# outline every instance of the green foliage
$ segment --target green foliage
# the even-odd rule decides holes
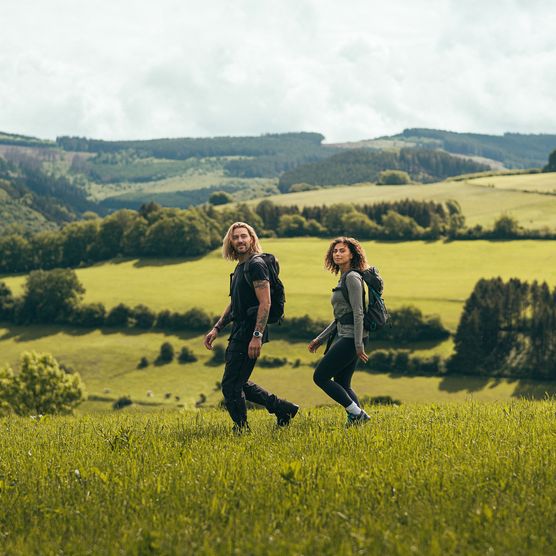
[[[395,140],[399,139],[408,141],[419,146],[439,148],[454,153],[471,156],[481,156],[499,161],[509,168],[527,168],[541,166],[556,143],[556,136],[547,134],[531,134],[505,133],[501,135],[490,135],[471,133],[461,133],[439,130],[414,128],[404,130],[402,134],[390,137]]]
[[[551,152],[549,156],[548,163],[543,169],[544,172],[556,172],[556,149]]]
[[[160,364],[169,363],[174,360],[174,348],[169,342],[165,342],[161,345],[159,354],[157,358],[156,362]]]
[[[225,354],[226,350],[224,346],[220,344],[213,344],[212,349],[212,355],[211,360],[207,361],[207,365],[215,366],[219,366],[225,363]]]
[[[303,165],[285,173],[280,177],[279,186],[281,192],[289,192],[292,185],[303,182],[313,185],[326,185],[351,184],[377,181],[381,172],[387,170],[397,170],[408,173],[413,180],[425,182],[439,181],[447,177],[472,172],[487,170],[487,166],[470,160],[452,156],[447,153],[428,149],[415,149],[405,148],[397,152],[372,150],[368,149],[351,149],[320,161]]]
[[[183,346],[178,357],[178,362],[184,364],[189,363],[197,361],[197,358],[194,353],[192,349],[186,346]]]
[[[19,415],[67,414],[72,412],[85,398],[84,386],[78,373],[66,374],[52,355],[24,352],[21,357],[21,367],[19,373],[15,374],[9,367],[0,371],[0,406]]]
[[[222,205],[227,204],[233,201],[233,197],[228,193],[222,191],[212,192],[209,198],[209,203],[213,205]]]
[[[70,318],[85,292],[74,271],[69,269],[56,269],[49,271],[40,270],[31,272],[28,277],[25,284],[20,313],[17,315],[19,320],[26,322],[40,322],[44,323],[61,322],[67,322]]]
[[[377,185],[403,185],[411,183],[411,179],[408,173],[404,171],[396,170],[384,170],[379,173],[378,178]]]
[[[11,321],[13,318],[13,313],[15,301],[12,293],[9,287],[4,282],[0,282],[0,322],[5,321]]]
[[[551,292],[549,286],[545,283],[540,284],[535,281],[531,284],[513,278],[505,282],[500,278],[479,280],[465,304],[454,339],[455,353],[448,366],[454,372],[472,373],[481,375],[492,374],[504,376],[529,376],[539,378],[556,378],[556,288]]]
[[[508,214],[503,214],[495,221],[493,231],[493,237],[503,239],[511,239],[519,236],[520,228],[518,221],[512,216]]]

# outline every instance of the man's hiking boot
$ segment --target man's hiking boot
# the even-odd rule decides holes
[[[346,427],[357,426],[365,423],[370,421],[370,416],[363,410],[361,410],[361,413],[357,415],[354,415],[350,413],[347,414],[347,418]]]
[[[280,409],[276,411],[277,425],[280,427],[286,427],[295,416],[299,410],[299,406],[290,402],[285,401],[280,404]]]
[[[246,434],[250,432],[250,428],[248,424],[246,423],[242,425],[234,424],[232,428],[232,433],[237,436],[240,436]]]

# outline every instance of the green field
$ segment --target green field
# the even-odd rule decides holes
[[[227,416],[221,411],[211,411],[30,419],[0,418],[0,535],[3,553],[15,556],[33,554],[190,554],[215,555],[354,554],[399,555],[490,554],[549,555],[556,544],[556,436],[555,401],[486,404],[481,403],[410,405],[394,408],[369,408],[371,423],[361,428],[344,429],[342,409],[316,409],[300,414],[285,431],[276,429],[270,416],[261,411],[250,414],[252,432],[241,437],[231,435]]]
[[[202,346],[202,336],[134,332],[71,330],[67,328],[30,326],[0,330],[1,364],[7,362],[15,366],[20,353],[26,350],[48,351],[82,374],[90,394],[113,399],[129,393],[135,401],[162,403],[176,407],[175,395],[181,396],[179,403],[191,407],[201,392],[209,396],[209,403],[218,401],[219,393],[211,394],[216,381],[221,379],[222,368],[204,365],[209,355]],[[515,276],[525,280],[541,279],[556,285],[556,249],[551,241],[523,241],[501,242],[474,241],[449,243],[435,242],[380,243],[368,242],[364,244],[372,262],[381,269],[386,285],[385,296],[390,308],[412,303],[427,313],[439,313],[445,325],[455,330],[464,301],[479,278],[501,275],[505,279]],[[102,302],[109,308],[120,302],[132,305],[143,303],[156,310],[167,309],[182,311],[198,305],[216,314],[227,304],[228,275],[234,265],[222,260],[216,250],[202,259],[183,261],[156,261],[146,260],[116,261],[76,270],[87,291],[86,302]],[[355,384],[363,395],[390,395],[405,402],[463,399],[471,394],[478,399],[503,399],[522,394],[542,395],[544,391],[553,391],[552,385],[464,378],[403,377],[357,372]],[[307,314],[324,319],[331,318],[329,296],[336,279],[323,269],[322,261],[328,242],[317,239],[264,240],[264,248],[279,255],[287,291],[287,314],[291,316]],[[290,363],[300,358],[300,368],[257,369],[254,378],[278,393],[308,405],[327,403],[327,399],[312,383],[312,371],[317,357],[307,352],[305,342],[291,343],[276,339],[265,346],[264,354],[271,356],[287,357]],[[177,352],[185,345],[194,350],[200,362],[184,366],[177,363],[138,371],[135,366],[142,356],[154,361],[162,342],[169,340]],[[424,356],[434,352],[448,357],[452,347],[452,340],[436,345],[406,345]],[[19,294],[25,277],[10,277],[4,280]],[[108,402],[85,403],[85,410],[110,407]],[[370,342],[370,349],[384,347]],[[173,394],[169,400],[164,399],[165,392]],[[147,398],[147,390],[152,390],[154,396]]]
[[[547,226],[556,229],[556,195],[546,195],[556,189],[556,173],[510,176],[496,176],[459,181],[447,181],[429,185],[377,186],[373,184],[365,184],[353,186],[334,187],[312,191],[272,196],[268,198],[277,204],[286,205],[310,206],[348,202],[361,204],[394,201],[407,198],[440,202],[452,199],[459,201],[466,219],[466,224],[472,226],[479,224],[490,228],[501,213],[508,213],[515,217],[523,227],[537,229]]]
[[[397,243],[363,242],[369,261],[379,268],[385,280],[385,298],[389,306],[394,308],[409,304],[417,306],[428,314],[439,314],[447,327],[455,331],[463,305],[478,279],[500,276],[505,279],[516,277],[526,280],[545,280],[552,285],[556,285],[556,241],[511,241],[503,242],[475,241],[447,243],[414,241]],[[196,260],[125,260],[99,264],[89,268],[77,269],[78,276],[87,290],[85,302],[103,302],[109,308],[121,302],[131,305],[142,303],[154,309],[185,310],[197,305],[214,314],[220,314],[228,302],[229,273],[233,271],[233,264],[223,260],[218,250]],[[263,249],[278,255],[281,265],[281,275],[286,287],[287,296],[286,313],[290,316],[309,315],[325,319],[331,318],[330,293],[336,282],[335,277],[323,269],[323,260],[329,241],[313,238],[264,240]],[[25,277],[1,277],[19,295]]]
[[[154,333],[134,333],[73,330],[53,326],[0,328],[1,365],[8,363],[15,369],[21,351],[52,352],[58,360],[81,374],[91,399],[78,408],[80,412],[85,412],[110,410],[113,401],[124,395],[130,395],[135,402],[173,409],[180,407],[193,408],[201,393],[206,395],[208,405],[217,405],[222,397],[215,385],[222,377],[223,365],[213,366],[206,365],[211,354],[202,345],[203,336]],[[518,396],[543,397],[545,393],[556,394],[556,384],[527,381],[456,376],[448,377],[410,377],[394,374],[356,372],[353,385],[360,395],[377,396],[387,395],[404,403],[417,402],[439,402],[472,399],[483,400],[506,400]],[[288,365],[276,368],[256,368],[252,379],[281,396],[291,399],[305,407],[331,403],[329,398],[313,384],[312,375],[317,360],[322,354],[322,350],[315,355],[307,351],[305,342],[292,343],[276,338],[263,348],[263,355],[288,358]],[[197,362],[184,365],[175,362],[159,366],[153,364],[161,344],[166,341],[170,342],[178,353],[183,345],[192,349],[198,358]],[[449,354],[451,340],[434,347],[412,345],[406,346],[424,356],[434,353]],[[137,370],[137,363],[143,355],[152,363],[145,369]],[[300,367],[291,366],[296,359],[300,360]],[[225,334],[219,342],[225,345]],[[370,350],[378,347],[371,343]]]

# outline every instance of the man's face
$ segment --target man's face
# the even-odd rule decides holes
[[[250,251],[252,243],[252,239],[247,229],[242,227],[240,227],[233,230],[231,238],[232,245],[235,251],[238,255],[242,255],[247,253]]]

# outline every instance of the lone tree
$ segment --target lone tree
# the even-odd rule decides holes
[[[543,172],[556,172],[556,150],[553,150],[549,156],[548,163],[543,169]]]
[[[0,370],[0,410],[11,412],[22,416],[44,414],[70,414],[85,398],[85,387],[78,373],[65,373],[52,355],[47,353],[41,354],[25,352],[21,357],[21,369],[17,375],[9,366]]]
[[[384,170],[379,173],[377,185],[402,185],[411,183],[411,178],[407,172],[398,170]]]

